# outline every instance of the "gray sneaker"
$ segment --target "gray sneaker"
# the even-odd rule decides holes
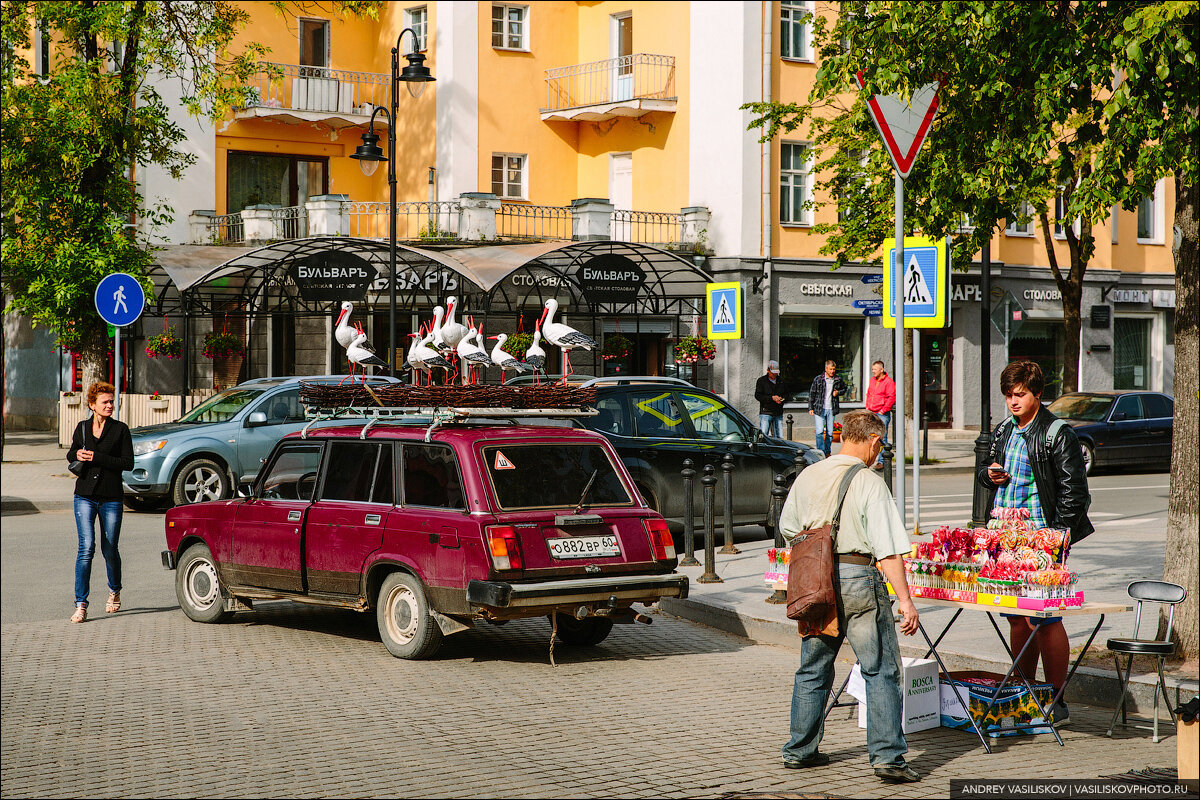
[[[874,768],[875,775],[882,781],[886,783],[913,783],[921,781],[920,775],[907,764],[901,764],[899,765],[887,765]]]
[[[1060,728],[1070,724],[1070,715],[1069,710],[1065,703],[1060,702],[1052,706],[1050,710],[1050,719],[1051,725],[1055,728]]]

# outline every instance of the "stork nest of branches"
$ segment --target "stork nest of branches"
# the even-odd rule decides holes
[[[319,408],[342,408],[356,406],[398,408],[510,408],[519,409],[542,408],[577,408],[594,404],[596,397],[596,389],[554,384],[509,386],[495,385],[455,386],[449,385],[416,386],[401,384],[371,384],[355,383],[341,385],[301,381],[300,386],[300,401],[308,406]]]

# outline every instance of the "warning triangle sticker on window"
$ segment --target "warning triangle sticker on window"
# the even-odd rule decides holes
[[[494,470],[511,470],[516,469],[515,465],[507,459],[507,458],[501,451],[497,451],[494,460]]]
[[[931,293],[915,256],[910,261],[904,279],[905,304],[931,304],[933,301]]]

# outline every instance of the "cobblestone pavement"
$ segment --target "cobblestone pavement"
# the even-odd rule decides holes
[[[5,797],[713,797],[729,792],[802,793],[843,797],[945,797],[950,777],[1089,777],[1175,763],[1174,739],[1155,746],[1141,731],[1106,740],[1107,712],[1074,707],[1064,749],[1047,736],[1000,740],[989,757],[973,735],[942,729],[911,735],[909,758],[926,778],[913,786],[887,787],[874,779],[867,764],[863,732],[845,709],[834,712],[823,747],[835,760],[827,767],[801,772],[781,769],[779,749],[785,737],[795,650],[760,644],[660,614],[653,626],[619,626],[604,644],[586,650],[557,646],[555,668],[548,661],[549,625],[540,619],[484,628],[450,638],[435,661],[407,662],[386,654],[369,615],[278,603],[217,626],[189,622],[178,609],[133,603],[120,613],[72,626],[64,619],[5,623],[2,633],[0,786]]]

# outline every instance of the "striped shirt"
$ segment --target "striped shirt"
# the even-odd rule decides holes
[[[1004,457],[1004,469],[1011,475],[1011,480],[1006,484],[998,488],[994,504],[995,508],[1029,508],[1031,515],[1030,522],[1037,528],[1046,527],[1047,523],[1038,495],[1025,438],[1026,429],[1019,428],[1014,418]]]

